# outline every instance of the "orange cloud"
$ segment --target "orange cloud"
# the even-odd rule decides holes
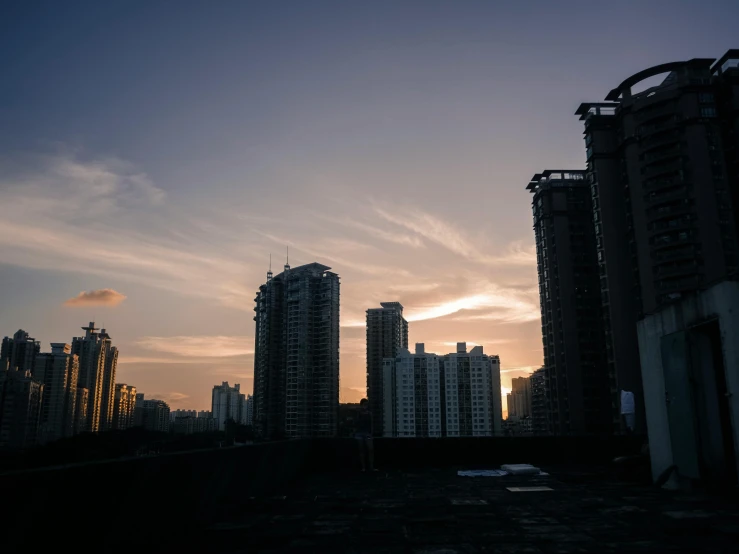
[[[77,307],[96,306],[104,306],[115,307],[125,300],[126,296],[112,289],[106,288],[80,292],[77,296],[70,298],[64,302],[65,306]]]

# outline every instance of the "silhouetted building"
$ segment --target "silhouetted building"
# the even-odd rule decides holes
[[[283,272],[273,277],[271,270],[256,296],[255,318],[254,425],[256,434],[263,437],[328,437],[336,435],[339,393],[339,276],[329,271],[329,267],[316,263],[293,268],[286,264]]]
[[[6,370],[0,371],[0,450],[18,450],[27,448],[37,444],[41,415],[43,385],[33,379],[29,370],[23,371],[8,367],[5,361]]]
[[[79,357],[79,373],[78,386],[88,390],[87,409],[87,422],[84,430],[90,432],[98,432],[100,428],[104,377],[106,365],[107,349],[111,342],[101,335],[91,321],[88,327],[82,327],[86,332],[85,336],[74,338],[72,344],[72,353]]]
[[[507,396],[507,401],[508,417],[517,417],[519,418],[530,417],[531,413],[531,390],[529,377],[512,378],[512,387],[511,392]]]
[[[217,423],[215,419],[211,418],[187,416],[177,416],[172,422],[172,431],[176,434],[191,434],[207,432],[212,432],[217,430]]]
[[[200,418],[212,418],[212,411],[202,410],[197,412],[197,417]]]
[[[222,431],[226,429],[226,421],[231,420],[237,423],[245,423],[246,417],[246,399],[244,394],[240,392],[240,385],[236,384],[231,388],[226,381],[219,386],[217,385],[213,387],[212,396],[212,414],[217,423],[217,428]]]
[[[113,428],[113,421],[115,397],[115,383],[118,355],[118,348],[111,345],[111,339],[104,328],[100,334],[106,344],[105,349],[105,359],[104,363],[101,396],[100,419],[100,430],[105,431]]]
[[[77,395],[77,385],[79,368],[78,357],[71,353],[71,345],[64,343],[51,343],[51,353],[37,354],[33,374],[35,380],[44,385],[40,427],[39,442],[45,443],[72,436],[75,431],[75,411]]]
[[[112,429],[124,430],[134,426],[134,414],[136,403],[136,388],[127,384],[115,383]]]
[[[398,302],[382,302],[380,308],[374,308],[366,310],[366,353],[367,375],[367,396],[372,419],[372,429],[375,436],[383,436],[383,358],[395,358],[400,349],[408,349],[408,323],[403,316],[403,306]]]
[[[188,417],[197,418],[198,414],[196,410],[188,410],[178,409],[170,412],[170,419],[173,423],[177,418],[181,418]]]
[[[553,434],[607,433],[612,431],[615,407],[609,395],[609,384],[605,359],[605,347],[595,235],[592,216],[590,189],[582,170],[548,170],[533,176],[527,188],[533,195],[533,210],[542,321],[542,333],[549,427]]]
[[[165,401],[154,399],[146,400],[143,393],[137,393],[136,396],[134,412],[134,426],[139,427],[143,427],[149,431],[165,432],[169,432],[170,420],[169,416],[170,410],[169,406]]]
[[[0,349],[0,369],[4,368],[6,361],[9,368],[15,368],[20,370],[21,372],[28,371],[32,372],[36,355],[40,352],[40,342],[30,337],[26,331],[20,329],[14,334],[12,338],[6,336],[3,340]]]
[[[549,415],[549,411],[547,403],[546,382],[546,373],[545,368],[540,368],[532,373],[529,379],[530,381],[532,406],[531,411],[531,430],[534,435],[544,435],[549,434],[550,427],[548,421]]]
[[[386,437],[448,437],[497,436],[502,434],[502,410],[499,357],[484,355],[482,346],[476,346],[467,354],[466,343],[458,343],[457,352],[443,356],[425,352],[424,344],[418,343],[414,354],[402,348],[394,358],[387,358],[383,361],[384,377],[384,432]]]

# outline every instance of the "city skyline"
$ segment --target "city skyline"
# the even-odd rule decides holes
[[[177,408],[208,409],[213,384],[236,381],[251,392],[254,348],[253,298],[272,257],[278,268],[288,245],[292,266],[318,261],[342,275],[341,401],[355,401],[366,395],[364,311],[390,299],[401,302],[410,325],[409,344],[422,340],[430,351],[446,352],[459,339],[501,356],[503,395],[510,390],[510,381],[543,365],[535,252],[528,195],[519,186],[543,167],[585,167],[582,125],[572,114],[581,102],[598,100],[625,78],[648,66],[701,56],[717,57],[734,45],[737,5],[725,1],[715,10],[675,8],[670,3],[630,4],[640,18],[630,18],[629,3],[583,10],[579,3],[537,10],[466,3],[464,8],[408,2],[401,6],[365,6],[352,13],[320,3],[283,12],[269,6],[251,10],[226,3],[216,9],[182,2],[175,13],[162,6],[50,8],[44,15],[15,6],[14,29],[0,35],[3,51],[14,52],[0,94],[0,136],[3,148],[0,202],[9,207],[0,223],[0,277],[5,289],[0,337],[25,329],[48,351],[50,343],[71,341],[81,322],[96,320],[113,332],[120,354],[115,378]],[[608,29],[591,24],[597,19],[609,19]],[[628,29],[630,43],[619,46]],[[20,48],[30,40],[37,48]]]

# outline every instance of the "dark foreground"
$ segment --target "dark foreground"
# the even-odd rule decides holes
[[[734,500],[713,494],[674,492],[616,481],[608,468],[579,470],[551,467],[549,477],[457,477],[456,470],[382,471],[370,474],[313,475],[295,491],[263,498],[250,498],[231,506],[224,518],[197,533],[207,552],[312,552],[463,553],[486,552],[506,553],[613,552],[739,552],[739,507]],[[510,492],[506,487],[524,487],[547,486],[552,491]]]

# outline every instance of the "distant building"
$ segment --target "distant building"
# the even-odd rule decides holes
[[[233,388],[229,386],[228,382],[223,382],[221,386],[217,385],[213,387],[212,396],[212,413],[217,425],[218,430],[222,431],[226,429],[226,422],[231,419],[237,423],[244,423],[246,416],[246,399],[244,394],[240,392],[240,384],[235,384]]]
[[[253,395],[247,395],[245,402],[245,415],[243,419],[244,424],[248,426],[253,426]]]
[[[530,377],[532,407],[531,412],[531,430],[534,435],[544,435],[549,434],[549,423],[548,425],[549,410],[547,406],[546,379],[546,372],[544,368],[540,368],[532,373]]]
[[[367,396],[372,417],[373,435],[378,436],[383,436],[383,359],[388,358],[395,358],[400,349],[408,349],[408,323],[403,316],[403,306],[398,302],[382,302],[380,308],[374,308],[366,310],[366,352],[367,374]]]
[[[37,444],[41,418],[43,386],[32,378],[30,370],[22,371],[7,367],[7,361],[5,363],[7,369],[0,371],[0,450],[18,450],[28,448]]]
[[[100,430],[105,431],[113,428],[113,422],[115,395],[115,384],[118,356],[118,348],[111,345],[111,339],[105,329],[101,329],[101,336],[106,343],[105,356],[101,395],[100,422]]]
[[[202,410],[197,412],[197,417],[200,418],[213,418],[212,411]]]
[[[212,432],[217,430],[216,420],[212,418],[185,416],[179,416],[174,419],[172,423],[172,431],[176,434],[192,434],[206,432]]]
[[[178,418],[188,417],[197,418],[198,414],[196,410],[188,410],[178,409],[170,412],[170,420],[173,422]]]
[[[40,342],[30,337],[26,331],[20,329],[14,334],[12,338],[6,336],[3,340],[0,349],[0,370],[7,366],[12,369],[18,369],[22,372],[27,371],[33,372],[34,364],[36,355],[40,352]]]
[[[337,430],[339,391],[339,276],[329,271],[329,267],[316,263],[312,263],[291,269],[286,263],[283,272],[273,277],[271,271],[267,274],[267,282],[261,286],[255,299],[256,325],[255,339],[254,402],[253,412],[255,432],[260,437],[335,437]]]
[[[384,430],[387,437],[497,436],[502,434],[502,410],[499,357],[484,355],[482,346],[475,346],[468,354],[465,343],[458,343],[457,352],[442,356],[425,352],[424,344],[418,343],[414,354],[403,348],[395,358],[385,358],[384,363]]]
[[[169,406],[165,401],[154,399],[146,400],[143,393],[137,393],[136,397],[134,413],[134,426],[139,427],[143,427],[149,431],[165,432],[169,432],[170,420],[169,416],[170,410]]]
[[[533,195],[532,203],[537,256],[543,344],[549,431],[558,435],[611,433],[613,429],[613,410],[609,377],[607,373],[604,326],[601,308],[601,292],[589,185],[582,170],[546,170],[532,178],[527,188]]]
[[[531,389],[529,377],[512,378],[512,390],[507,396],[507,401],[508,417],[517,417],[519,418],[530,417],[531,413]]]
[[[107,337],[97,332],[94,322],[90,322],[89,327],[82,327],[86,332],[84,337],[74,337],[72,344],[72,353],[79,357],[79,370],[78,387],[88,388],[87,413],[87,422],[84,430],[90,432],[98,432],[100,429],[104,379],[105,377],[107,352],[110,342]]]
[[[75,418],[79,364],[77,355],[71,354],[71,345],[64,343],[51,343],[51,353],[37,354],[33,373],[34,379],[44,385],[40,429],[40,442],[45,443],[72,436],[75,431]]]
[[[117,383],[115,385],[112,428],[119,430],[124,430],[134,426],[134,415],[136,403],[136,388],[127,384]]]

